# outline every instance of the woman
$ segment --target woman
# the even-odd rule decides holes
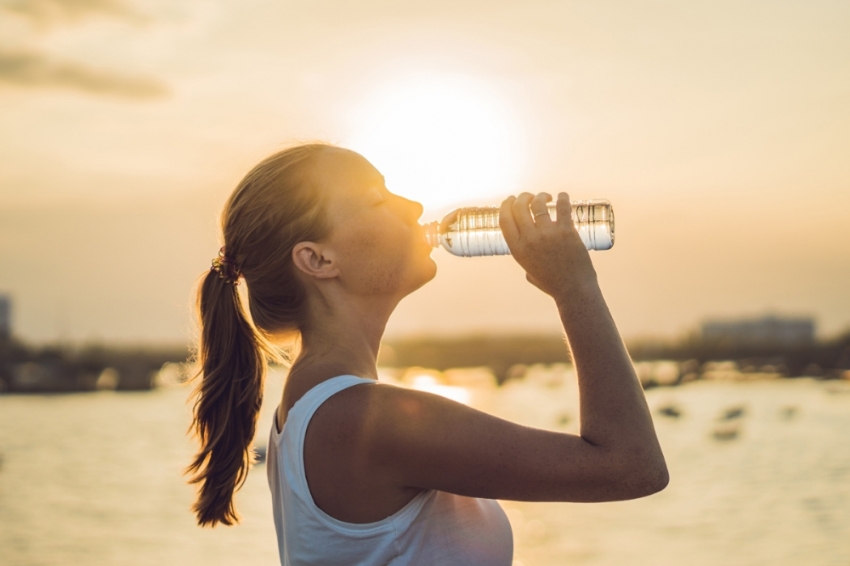
[[[665,488],[669,477],[641,387],[602,296],[590,258],[571,221],[568,195],[557,196],[557,221],[546,214],[547,195],[522,194],[503,201],[499,222],[514,258],[526,270],[528,280],[555,299],[573,355],[581,394],[581,436],[519,426],[435,395],[377,383],[376,357],[386,322],[400,300],[435,276],[436,269],[419,223],[422,206],[388,191],[379,172],[359,154],[331,146],[313,143],[281,151],[256,166],[237,187],[223,213],[224,246],[199,290],[201,383],[198,387],[194,423],[202,448],[190,468],[200,488],[195,510],[200,525],[233,524],[237,519],[232,497],[248,473],[267,360],[275,354],[274,342],[297,336],[301,348],[290,369],[268,447],[268,472],[282,564],[424,564],[511,565],[513,537],[505,515],[495,499],[530,501],[612,501],[645,496]],[[246,282],[250,320],[242,310],[236,286],[241,278]]]

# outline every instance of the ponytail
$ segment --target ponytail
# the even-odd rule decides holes
[[[197,305],[200,322],[200,333],[197,354],[199,383],[194,393],[193,422],[190,430],[199,439],[200,449],[187,469],[191,483],[199,484],[198,497],[193,509],[201,526],[231,525],[239,521],[233,502],[234,494],[244,483],[253,460],[252,444],[262,400],[267,360],[284,361],[269,338],[297,334],[306,326],[306,290],[296,277],[291,258],[293,248],[299,241],[318,241],[329,232],[322,191],[318,189],[311,173],[318,158],[324,153],[345,151],[323,144],[305,144],[284,150],[265,159],[245,176],[227,202],[222,217],[223,248],[199,286]],[[246,283],[250,320],[243,308],[236,285],[240,278]]]
[[[240,301],[236,285],[221,278],[216,272],[211,270],[203,279],[198,294],[198,307],[201,329],[197,358],[201,380],[194,392],[193,422],[191,428],[202,445],[186,472],[194,474],[190,482],[200,484],[198,498],[193,507],[199,526],[231,525],[239,521],[233,501],[234,493],[243,485],[253,461],[252,444],[262,400],[267,358],[274,355],[267,341],[258,334],[246,317]]]

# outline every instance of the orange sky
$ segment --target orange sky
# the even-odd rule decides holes
[[[608,197],[617,211],[617,246],[593,256],[618,326],[626,336],[672,336],[692,328],[705,317],[770,313],[816,316],[821,334],[829,335],[850,327],[850,7],[846,2],[132,1],[25,0],[0,6],[0,290],[14,296],[14,325],[18,336],[33,341],[186,341],[191,332],[191,288],[219,247],[215,215],[242,174],[267,154],[302,139],[349,143],[373,136],[393,84],[451,85],[456,78],[471,81],[472,90],[445,91],[468,102],[445,127],[444,146],[467,148],[469,170],[459,171],[433,140],[412,131],[395,157],[365,155],[385,162],[391,190],[418,195],[431,184],[445,186],[460,178],[470,191],[452,190],[460,201],[497,202],[509,190],[567,190],[577,198]],[[552,304],[526,282],[510,258],[458,259],[438,250],[439,278],[403,303],[390,323],[390,334],[556,330],[559,327]],[[499,159],[473,158],[472,149],[495,139]],[[464,122],[465,108],[485,108],[480,122]],[[449,204],[434,191],[430,220]]]

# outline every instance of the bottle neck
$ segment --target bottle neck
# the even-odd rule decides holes
[[[439,235],[439,222],[434,221],[424,225],[425,236],[426,240],[433,248],[437,248],[440,244]]]

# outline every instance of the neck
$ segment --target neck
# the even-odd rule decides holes
[[[292,372],[299,372],[309,370],[308,373],[321,375],[327,378],[343,374],[348,374],[377,379],[377,358],[381,340],[389,317],[396,304],[389,304],[385,297],[380,300],[353,300],[349,298],[342,301],[324,302],[312,310],[312,324],[302,332],[300,353],[292,368]]]

